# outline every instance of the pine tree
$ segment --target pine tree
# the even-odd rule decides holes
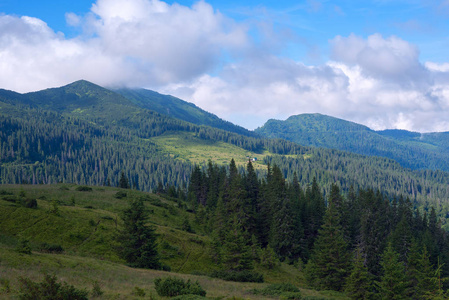
[[[348,296],[352,299],[373,299],[374,295],[373,291],[374,285],[372,276],[370,275],[366,266],[360,249],[357,249],[354,258],[352,262],[352,270],[350,274],[346,280],[345,291]]]
[[[123,172],[122,170],[121,175],[119,182],[119,186],[120,188],[129,189],[130,187],[128,179],[125,175],[124,170]]]
[[[130,207],[124,210],[123,215],[124,228],[118,235],[117,239],[121,244],[118,250],[119,254],[129,265],[133,267],[155,269],[160,269],[161,265],[159,261],[159,255],[157,250],[157,246],[155,229],[146,225],[147,213],[142,200],[138,199],[131,202]]]
[[[253,259],[252,252],[244,233],[236,217],[233,218],[231,230],[226,234],[223,250],[223,262],[227,270],[236,271],[249,270],[253,269]]]
[[[395,252],[390,242],[386,248],[384,252],[380,263],[382,268],[382,274],[380,282],[377,282],[378,291],[383,299],[408,299],[407,290],[408,284],[409,284],[405,275],[403,263],[399,261],[399,254]]]
[[[306,267],[306,276],[311,284],[317,287],[339,291],[343,287],[345,279],[349,272],[350,254],[348,251],[348,245],[344,239],[342,230],[340,224],[340,217],[336,208],[331,200],[324,216],[324,223],[319,231],[314,247],[312,255]]]

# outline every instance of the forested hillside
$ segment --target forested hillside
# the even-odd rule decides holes
[[[265,175],[267,163],[276,163],[288,180],[292,180],[294,171],[298,176],[298,181],[303,186],[310,184],[315,176],[327,196],[331,182],[339,184],[344,194],[349,192],[350,187],[379,189],[391,197],[401,194],[410,197],[413,205],[427,210],[433,204],[445,227],[446,223],[449,193],[449,174],[439,171],[409,171],[390,159],[369,157],[333,150],[305,147],[285,140],[250,137],[208,126],[194,124],[143,108],[119,94],[85,81],[80,81],[64,87],[26,94],[20,94],[9,91],[0,91],[0,183],[21,183],[44,184],[61,182],[94,185],[117,185],[122,170],[129,180],[132,187],[144,191],[153,191],[160,185],[185,189],[189,183],[191,171],[195,164],[205,167],[209,159],[217,163],[227,165],[230,158],[234,158],[239,169],[244,168],[249,158],[258,158],[254,165],[259,178]]]
[[[192,103],[187,102],[169,95],[163,95],[153,91],[144,89],[119,89],[117,92],[137,105],[143,108],[147,109],[198,125],[205,125],[244,135],[249,136],[255,136],[255,133],[226,121],[219,118],[215,115],[203,110]]]
[[[438,170],[449,171],[449,133],[419,133],[402,130],[394,130],[374,131],[365,126],[339,119],[319,114],[304,114],[290,117],[286,121],[270,120],[263,126],[254,131],[265,137],[285,139],[306,146],[322,147],[347,151],[364,155],[386,157],[396,161],[406,168]]]

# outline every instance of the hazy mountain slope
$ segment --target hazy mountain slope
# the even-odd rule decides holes
[[[143,108],[149,109],[157,112],[163,114],[179,119],[199,125],[205,125],[249,136],[254,136],[254,133],[242,127],[233,124],[220,118],[215,115],[204,110],[198,107],[194,104],[169,95],[164,95],[150,90],[142,89],[120,89],[115,91],[130,100],[135,104]]]
[[[447,151],[449,146],[448,133],[435,133],[423,134],[401,130],[374,131],[365,126],[351,122],[319,114],[304,114],[291,117],[284,121],[276,120],[269,120],[263,127],[256,129],[256,132],[265,137],[286,139],[305,146],[323,147],[347,151],[365,155],[386,157],[395,160],[405,167],[413,169],[436,169],[449,171],[449,155]]]

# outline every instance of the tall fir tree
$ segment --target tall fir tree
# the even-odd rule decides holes
[[[369,273],[367,268],[364,262],[363,254],[359,248],[357,248],[352,261],[352,266],[350,275],[347,277],[345,287],[345,293],[352,299],[374,299],[374,285],[373,276]]]
[[[155,229],[146,225],[147,219],[147,213],[142,199],[136,199],[131,202],[129,207],[123,211],[123,217],[124,227],[117,237],[117,239],[120,243],[119,250],[119,254],[129,265],[133,267],[155,269],[161,269],[161,264],[159,261],[159,255],[157,249],[157,245]]]
[[[350,252],[348,252],[348,246],[344,238],[342,229],[340,223],[340,217],[337,209],[330,198],[329,205],[326,211],[323,224],[316,239],[312,255],[306,266],[306,277],[312,285],[321,288],[330,289],[338,291],[342,290],[346,277],[349,273],[350,267]]]
[[[380,278],[380,282],[377,282],[377,288],[382,299],[390,299],[395,300],[404,299],[408,299],[409,297],[407,289],[409,283],[405,275],[404,264],[400,261],[398,253],[394,251],[394,250],[390,242],[388,244],[382,256],[380,263],[382,270],[382,274]]]

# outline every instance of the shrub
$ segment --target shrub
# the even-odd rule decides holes
[[[64,248],[61,245],[55,244],[42,243],[40,246],[40,250],[43,252],[58,254],[64,252]]]
[[[12,195],[14,194],[3,189],[1,190],[0,191],[0,195]]]
[[[1,287],[0,291],[5,293],[8,294],[11,292],[11,288],[9,279],[1,278],[0,279],[0,283]]]
[[[16,248],[16,250],[18,253],[27,254],[32,254],[30,244],[29,246],[29,241],[25,239],[20,239],[18,244]]]
[[[87,186],[78,186],[76,189],[76,191],[83,191],[88,192],[92,191],[92,188]]]
[[[92,292],[91,293],[92,297],[99,297],[103,295],[104,293],[101,288],[98,282],[99,281],[94,281],[93,284]]]
[[[115,193],[114,197],[118,199],[121,199],[127,197],[127,193],[124,191],[119,191]]]
[[[2,199],[9,202],[16,203],[17,201],[17,197],[13,195],[6,195],[2,197]]]
[[[303,295],[299,292],[285,292],[280,295],[280,300],[299,300],[303,299],[302,296]]]
[[[291,300],[303,299],[302,298],[301,293],[299,289],[297,287],[290,283],[282,283],[280,284],[272,284],[268,286],[263,289],[259,290],[256,289],[252,291],[254,294],[258,294],[266,296],[280,296],[280,299]]]
[[[253,282],[260,283],[264,282],[263,275],[253,271],[243,270],[245,271],[229,271],[221,270],[219,271],[215,271],[210,274],[211,277],[217,278],[228,281],[243,282]]]
[[[207,298],[202,296],[189,294],[190,295],[182,295],[171,298],[171,300],[200,300],[207,299]]]
[[[56,276],[45,275],[44,280],[40,283],[34,282],[27,278],[19,277],[21,296],[20,294],[20,299],[26,300],[45,299],[62,299],[83,300],[87,300],[88,291],[77,289],[72,285],[68,285],[66,282],[58,283]]]
[[[154,282],[155,282],[155,288],[157,292],[160,296],[172,297],[180,295],[196,295],[205,296],[207,292],[201,287],[197,281],[193,283],[189,280],[186,283],[183,279],[172,277],[168,277],[163,279],[161,278],[156,278]]]
[[[141,288],[137,286],[135,286],[131,294],[135,296],[142,297],[144,297],[146,294],[144,290],[144,289]]]
[[[37,206],[37,200],[35,199],[25,198],[20,201],[21,205],[27,208],[37,208],[38,204]]]

